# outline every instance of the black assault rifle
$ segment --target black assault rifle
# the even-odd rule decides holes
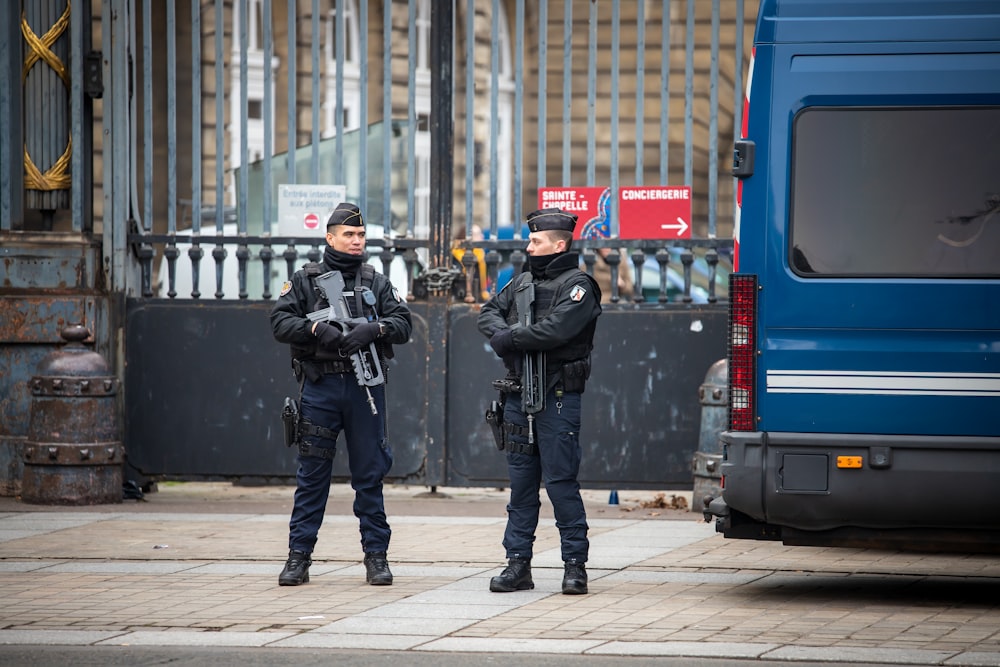
[[[322,296],[331,306],[306,315],[310,321],[323,321],[337,327],[345,334],[357,325],[368,321],[364,316],[352,317],[347,299],[344,294],[345,284],[341,271],[330,271],[316,278],[315,283]],[[373,415],[379,414],[369,387],[385,384],[385,379],[376,347],[374,342],[350,356],[355,376],[359,385],[365,390],[370,408]],[[364,296],[371,300],[368,305],[373,305],[374,295],[367,289]]]
[[[534,415],[544,410],[545,404],[545,386],[546,382],[545,353],[541,351],[525,351],[522,370],[521,392],[522,402],[522,409],[527,417],[528,425],[528,443],[533,445],[535,441],[533,422]],[[515,304],[520,324],[525,327],[530,326],[534,323],[533,307],[535,299],[535,284],[529,280],[524,282],[515,292]]]

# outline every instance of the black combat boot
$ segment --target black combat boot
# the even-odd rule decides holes
[[[584,563],[572,559],[564,562],[564,575],[562,583],[562,593],[569,595],[579,595],[588,593],[588,579]]]
[[[393,576],[389,568],[386,552],[374,552],[372,553],[366,553],[364,559],[364,564],[366,568],[366,580],[368,584],[375,586],[391,585],[393,582]]]
[[[295,550],[290,550],[289,555],[283,570],[279,576],[279,585],[284,586],[295,586],[309,582],[309,568],[311,564],[310,554]]]
[[[519,590],[529,590],[534,588],[531,573],[531,558],[511,558],[508,562],[508,566],[497,576],[490,578],[490,592],[511,592]]]

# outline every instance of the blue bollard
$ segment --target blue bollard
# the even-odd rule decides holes
[[[610,505],[618,505],[619,503],[618,493],[617,490],[611,490],[608,503]]]

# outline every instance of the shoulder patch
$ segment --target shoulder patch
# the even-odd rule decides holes
[[[583,299],[587,292],[583,287],[577,285],[572,288],[569,295],[571,300],[575,302],[579,302]]]
[[[403,301],[398,291],[394,286],[392,289],[392,295],[398,303]]]
[[[280,292],[279,297],[283,297],[291,291],[292,285],[290,281],[285,281],[282,287]]]

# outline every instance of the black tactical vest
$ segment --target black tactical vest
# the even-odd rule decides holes
[[[581,331],[564,345],[546,351],[547,373],[552,374],[560,370],[564,363],[589,358],[593,345],[593,340],[596,328],[596,317]],[[539,321],[550,313],[557,296],[567,283],[581,272],[574,267],[553,278],[547,278],[535,284],[534,321]],[[509,289],[514,289],[532,279],[532,274],[526,271],[516,277]],[[511,325],[519,321],[515,304],[506,320]]]

